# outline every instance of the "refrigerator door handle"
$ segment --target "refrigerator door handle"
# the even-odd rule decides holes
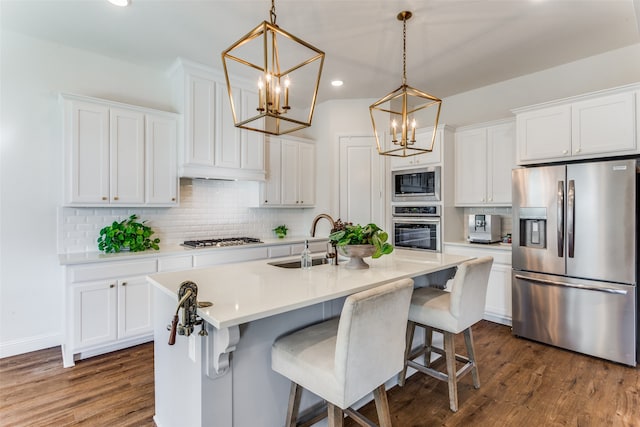
[[[574,288],[582,290],[603,292],[605,293],[625,295],[628,294],[626,290],[589,286],[572,283],[568,283],[556,281],[544,280],[545,279],[534,278],[516,274],[514,277],[518,279],[538,283],[546,285],[555,286],[559,286],[563,287]]]
[[[562,258],[564,255],[564,190],[564,181],[558,181],[557,206],[557,247],[558,257]]]
[[[570,179],[568,185],[567,216],[567,235],[568,245],[567,250],[569,259],[574,257],[575,227],[575,181]]]

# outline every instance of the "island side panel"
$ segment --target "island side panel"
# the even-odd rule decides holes
[[[196,332],[189,337],[177,335],[174,346],[168,346],[169,333],[167,327],[176,311],[177,299],[154,286],[154,365],[155,387],[155,412],[154,421],[158,427],[211,426],[232,427],[232,370],[217,379],[209,379],[204,372],[205,340],[210,337],[201,337]]]
[[[234,427],[270,427],[284,425],[291,382],[285,377],[271,370],[271,348],[274,341],[280,336],[334,316],[330,301],[244,324],[240,328],[240,339],[232,355],[233,377],[233,397]],[[301,404],[301,410],[322,401],[316,396],[305,390]]]

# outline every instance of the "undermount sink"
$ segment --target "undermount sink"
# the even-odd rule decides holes
[[[269,262],[268,264],[278,267],[292,269],[301,268],[301,260],[290,260],[288,261],[281,261]],[[324,257],[319,258],[312,258],[312,266],[315,266],[329,263],[328,259]]]

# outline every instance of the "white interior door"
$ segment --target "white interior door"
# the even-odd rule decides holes
[[[347,136],[340,138],[340,205],[339,209],[340,217],[343,221],[364,224],[373,222],[384,229],[385,219],[384,196],[385,192],[384,175],[384,157],[378,154],[374,136]]]

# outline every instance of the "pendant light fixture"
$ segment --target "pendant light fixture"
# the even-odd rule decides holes
[[[222,53],[222,58],[228,93],[235,127],[276,135],[285,134],[310,126],[316,101],[325,54],[315,47],[280,28],[276,23],[275,0],[271,0],[270,22],[264,21]]]
[[[373,104],[369,108],[378,151],[380,155],[400,157],[407,157],[431,152],[434,145],[441,105],[441,99],[407,85],[406,70],[406,23],[412,16],[412,12],[404,11],[397,14],[397,19],[403,22],[403,64],[402,85],[398,88]],[[430,128],[423,133],[418,129]],[[431,131],[430,126],[434,126]]]

